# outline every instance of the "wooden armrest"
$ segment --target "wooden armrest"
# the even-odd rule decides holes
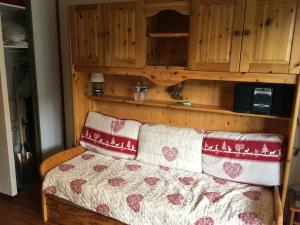
[[[82,146],[78,146],[67,150],[65,150],[54,155],[43,161],[40,166],[40,174],[43,179],[44,177],[48,171],[62,163],[75,157],[86,151]]]
[[[280,187],[276,186],[274,188],[273,199],[274,197],[274,210],[276,225],[283,225],[283,209],[280,197],[279,188]]]

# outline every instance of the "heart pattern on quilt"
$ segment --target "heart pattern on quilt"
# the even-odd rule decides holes
[[[240,213],[238,216],[238,218],[242,221],[247,225],[258,225],[260,224],[257,214],[253,212],[243,212],[245,213]]]
[[[126,181],[122,178],[112,178],[114,179],[110,179],[108,180],[108,184],[110,184],[112,186],[117,187],[115,186],[120,186],[121,184],[125,182]]]
[[[161,166],[159,166],[160,169],[165,171],[169,171],[171,169],[169,167]]]
[[[103,165],[95,165],[93,168],[94,171],[97,172],[101,172],[105,170],[106,168],[107,170],[107,166]]]
[[[178,154],[179,153],[177,148],[175,147],[170,147],[164,146],[166,147],[163,147],[162,151],[164,158],[168,161],[173,161],[177,158]]]
[[[116,133],[120,131],[124,126],[125,124],[125,120],[120,120],[116,119],[112,121],[111,124],[111,128],[114,133]]]
[[[224,185],[228,182],[225,180],[220,178],[214,177],[213,176],[213,180],[217,183],[223,185]]]
[[[47,186],[49,187],[45,188],[43,192],[46,194],[55,195],[57,192],[57,190],[55,186],[54,185],[50,185],[52,186]]]
[[[225,162],[223,165],[223,169],[226,174],[231,178],[233,179],[236,178],[242,174],[243,169],[241,165],[242,164],[237,163]]]
[[[66,172],[74,168],[75,166],[74,165],[66,164],[61,164],[63,165],[59,165],[59,167],[58,167],[60,171],[65,172]]]
[[[153,186],[157,184],[160,179],[155,177],[148,177],[144,178],[144,180],[149,186]]]
[[[252,200],[256,201],[260,200],[261,194],[261,192],[257,191],[246,191],[248,192],[244,192],[243,195]]]
[[[181,183],[185,185],[191,185],[193,183],[194,179],[191,177],[180,177],[178,178]]]
[[[85,154],[81,155],[81,158],[84,160],[89,160],[95,157],[95,155],[91,154]]]
[[[81,179],[78,179],[71,181],[70,185],[73,192],[77,194],[80,194],[82,191],[82,186],[88,181]]]
[[[130,171],[136,171],[140,168],[142,167],[139,165],[132,164],[130,165],[126,165],[127,169]]]
[[[138,213],[139,212],[141,207],[140,204],[144,198],[143,196],[139,194],[134,194],[136,195],[131,195],[126,198],[127,204],[135,213]]]
[[[210,202],[214,203],[220,200],[223,196],[218,192],[206,192],[205,191],[204,196],[209,199]]]
[[[175,205],[177,205],[181,204],[184,199],[183,195],[182,195],[179,193],[174,193],[176,194],[171,194],[167,195],[167,198],[169,202]]]
[[[214,220],[210,217],[201,217],[201,218],[197,220],[194,224],[195,225],[214,225]]]
[[[101,204],[96,207],[96,212],[100,214],[105,216],[109,216],[109,212],[110,210],[108,206],[109,205],[103,204]]]

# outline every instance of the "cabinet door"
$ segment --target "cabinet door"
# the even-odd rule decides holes
[[[101,6],[96,4],[94,5],[86,5],[70,6],[70,31],[71,41],[72,63],[76,65],[103,65],[104,57],[103,34],[102,27],[102,23],[100,14]]]
[[[145,25],[145,16],[144,18],[140,0],[135,2],[117,3],[105,4],[105,66],[113,66],[120,67],[124,66],[129,67],[139,67],[145,65],[145,42],[144,44],[145,37],[145,33],[144,29]]]
[[[192,0],[192,9],[190,31],[189,56],[189,68],[195,70],[218,71],[228,71],[237,72],[239,69],[240,56],[245,5],[245,0]]]
[[[247,1],[243,39],[241,62],[240,68],[242,72],[252,72],[275,73],[289,73],[292,45],[295,23],[297,0],[250,0],[252,1]]]

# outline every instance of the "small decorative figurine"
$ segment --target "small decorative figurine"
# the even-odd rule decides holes
[[[183,89],[184,85],[182,81],[181,83],[177,84],[178,85],[171,86],[167,88],[167,91],[172,98],[178,100],[182,100],[184,99],[183,95],[182,91],[183,93]]]

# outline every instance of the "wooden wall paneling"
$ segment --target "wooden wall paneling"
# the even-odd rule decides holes
[[[285,163],[284,178],[282,188],[281,196],[283,208],[285,204],[287,196],[289,182],[289,178],[292,160],[292,156],[293,156],[296,131],[297,127],[297,122],[299,113],[300,99],[300,80],[298,77],[298,83],[296,87],[296,91],[293,108],[292,118],[289,125],[288,141],[288,145],[286,159]]]
[[[289,73],[291,51],[292,47],[292,43],[295,24],[295,20],[297,4],[297,0],[276,0],[272,1],[264,0],[255,0],[251,1],[247,1],[243,39],[242,52],[240,70],[242,72],[282,73]]]
[[[74,122],[74,145],[78,145],[79,143],[78,141],[88,112],[90,111],[91,105],[91,101],[89,101],[87,97],[89,93],[89,74],[87,73],[77,73],[73,72],[72,78],[73,100]]]
[[[102,9],[101,5],[92,4],[94,5],[72,5],[69,7],[70,23],[70,28],[69,26],[71,41],[71,45],[72,63],[76,65],[95,65],[102,66],[104,61],[103,31],[103,23],[101,13],[102,15]]]
[[[177,109],[165,108],[160,108],[151,106],[131,105],[133,104],[106,102],[94,100],[94,106],[93,110],[106,114],[121,118],[135,119],[142,122],[161,123],[181,127],[201,128],[207,130],[231,131],[238,132],[264,132],[277,133],[287,135],[287,121],[276,121],[276,124],[273,119],[257,118],[222,114],[205,112],[189,111]]]
[[[146,62],[146,20],[144,6],[144,2],[141,0],[137,0],[136,5],[136,65],[137,67],[141,67],[145,66]]]
[[[174,66],[185,67],[187,66],[188,48],[188,38],[186,37],[177,37],[173,38],[149,38],[148,41],[148,52],[147,65],[152,66]]]
[[[184,96],[184,101],[190,101],[195,104],[209,105],[214,106],[220,106],[228,109],[232,108],[233,102],[234,88],[235,82],[202,81],[198,80],[188,80],[184,82],[183,94]],[[148,95],[149,99],[154,100],[162,101],[177,102],[178,100],[172,99],[166,90],[168,88],[161,86],[157,85],[148,80],[144,78],[138,77],[130,77],[130,78],[122,76],[106,75],[105,78],[104,89],[104,93],[107,95],[129,97],[133,97],[133,87],[139,82],[146,82],[147,86],[149,87],[149,91]]]
[[[244,18],[245,4],[244,0],[237,1],[233,0],[216,0],[212,1],[206,0],[192,0],[192,9],[190,31],[189,54],[189,68],[194,70],[215,71],[225,71],[238,72],[239,70],[240,55],[242,39],[242,34]]]
[[[138,1],[134,2],[118,3],[113,3],[105,4],[105,11],[104,9],[105,17],[105,65],[107,66],[140,67],[144,65],[145,58],[144,53],[145,44],[144,43],[145,40],[144,35],[144,26],[143,11],[142,3]]]
[[[290,64],[289,73],[294,74],[299,74],[300,72],[300,56],[299,52],[300,46],[300,0],[298,0],[297,3],[297,12],[295,28],[293,42],[292,48],[292,52]]]

